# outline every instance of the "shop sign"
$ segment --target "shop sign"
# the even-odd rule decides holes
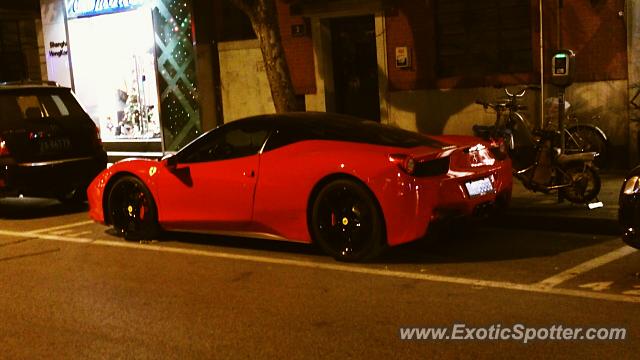
[[[74,18],[87,17],[124,11],[135,9],[143,5],[149,0],[67,0],[67,14],[68,18]]]
[[[68,51],[67,42],[65,41],[55,42],[57,41],[50,41],[49,44],[49,51],[48,53],[50,57],[56,57],[60,58],[60,57],[68,55]]]

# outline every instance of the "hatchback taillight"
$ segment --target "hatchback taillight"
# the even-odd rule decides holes
[[[2,138],[0,138],[0,157],[7,156],[11,155],[6,142],[6,141]]]
[[[98,126],[95,126],[95,130],[96,134],[95,143],[97,146],[102,146],[102,142],[101,137],[100,130]]]

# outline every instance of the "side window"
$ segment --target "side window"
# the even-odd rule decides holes
[[[37,119],[43,117],[43,115],[40,107],[40,103],[36,95],[27,95],[25,96],[18,96],[17,99],[18,106],[19,106],[22,113],[22,117],[28,119]]]
[[[274,131],[267,141],[264,151],[269,151],[303,140],[306,136],[302,131],[298,132],[294,131],[291,131],[291,129],[281,129]]]
[[[0,120],[4,123],[17,123],[21,122],[24,114],[21,108],[18,104],[16,97],[12,95],[0,95]]]
[[[261,128],[260,129],[254,128],[234,126],[217,130],[204,137],[198,143],[194,143],[194,149],[184,149],[188,151],[180,161],[187,163],[215,161],[224,160],[254,155],[260,151],[268,134],[268,130]]]
[[[43,95],[41,98],[42,103],[47,112],[49,116],[57,117],[62,116],[69,116],[69,110],[60,96],[56,94],[50,95]]]

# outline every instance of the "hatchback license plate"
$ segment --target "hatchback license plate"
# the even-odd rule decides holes
[[[494,190],[491,178],[487,177],[482,179],[473,181],[466,182],[465,185],[468,192],[471,197],[481,196],[493,192]]]
[[[53,139],[47,139],[40,141],[39,146],[40,144],[40,154],[55,153],[59,153],[67,151],[71,149],[71,141],[67,138],[55,138]]]

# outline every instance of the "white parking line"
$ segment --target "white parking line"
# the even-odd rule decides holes
[[[203,256],[214,258],[236,260],[306,268],[327,270],[369,275],[409,279],[471,286],[523,291],[548,294],[561,295],[592,299],[636,303],[640,303],[640,296],[592,292],[583,290],[565,289],[542,286],[538,284],[520,284],[516,283],[455,277],[423,273],[417,273],[374,268],[364,266],[317,262],[305,260],[288,259],[254,255],[247,255],[205,250],[178,248],[174,247],[117,241],[112,241],[84,238],[75,238],[56,235],[41,234],[32,232],[23,232],[0,230],[0,235],[36,238],[47,240],[60,241],[74,243],[89,243],[94,245],[114,247],[188,255]]]
[[[48,232],[53,230],[64,229],[80,226],[95,223],[93,220],[84,220],[86,221],[75,222],[77,223],[72,223],[56,226],[45,228],[30,231],[30,233],[35,233]]]
[[[63,229],[62,230],[48,231],[47,232],[51,234],[58,235],[69,235],[69,233],[73,233],[74,231],[75,230]]]
[[[629,246],[623,246],[623,247],[601,256],[595,258],[580,264],[574,267],[552,276],[537,283],[536,285],[545,288],[551,288],[576,277],[583,273],[584,273],[633,253],[637,251],[637,250]]]
[[[74,232],[66,234],[66,236],[73,237],[80,237],[84,235],[87,235],[92,233],[92,231],[82,231],[78,232]]]

